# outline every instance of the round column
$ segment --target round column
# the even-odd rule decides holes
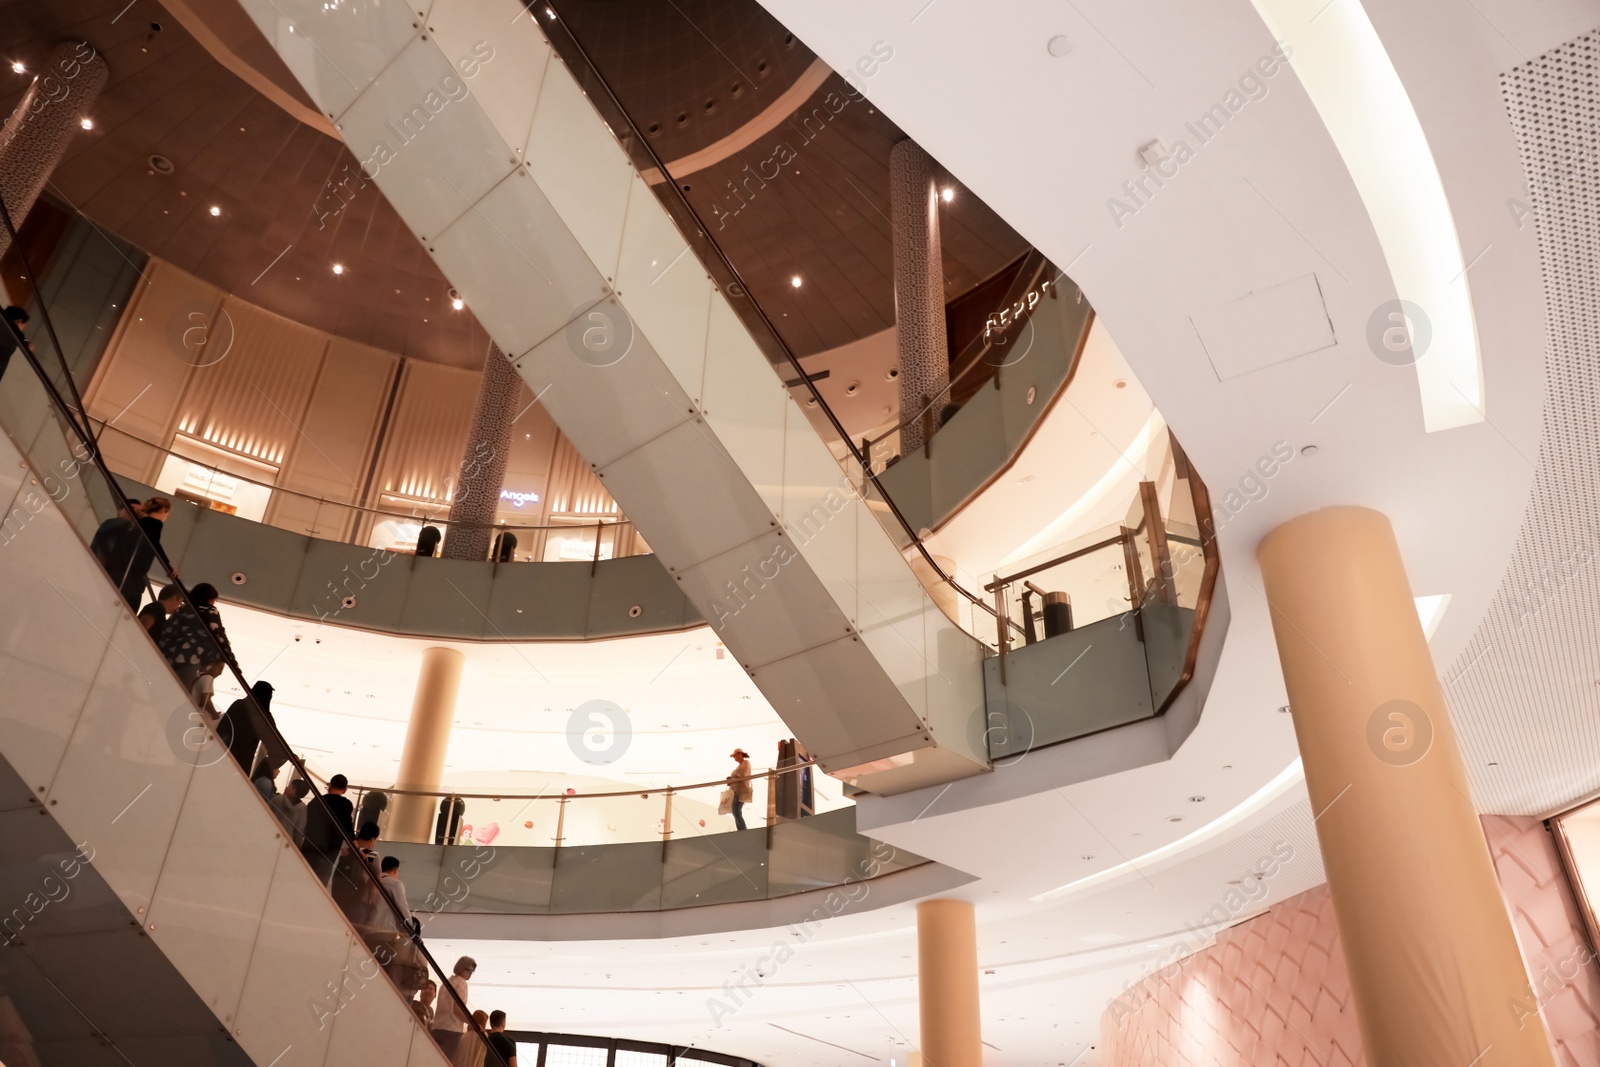
[[[413,705],[396,780],[396,788],[436,791],[440,787],[464,663],[464,654],[451,648],[431,647],[424,651],[421,670],[414,694]],[[437,800],[433,798],[396,795],[391,802],[385,838],[398,841],[428,842],[432,840]]]
[[[921,1060],[937,1067],[983,1067],[978,984],[978,969],[974,904],[965,900],[937,899],[921,902],[917,908],[918,954]]]
[[[901,454],[923,448],[925,428],[937,427],[939,414],[948,402],[949,364],[939,213],[939,194],[935,184],[935,166],[932,158],[913,141],[903,140],[892,147],[890,157],[890,189],[893,265],[901,421],[909,420],[901,429]]]
[[[105,60],[87,42],[64,42],[57,45],[0,131],[0,194],[15,226],[20,228],[89,113],[89,109],[109,80],[110,72]],[[10,248],[10,236],[0,224],[0,256]]]
[[[1460,752],[1391,525],[1383,514],[1360,507],[1332,507],[1295,518],[1269,533],[1257,549],[1327,877],[1370,1067],[1549,1067],[1554,1061],[1541,1018],[1507,1010],[1526,994],[1527,976],[1470,792]]]
[[[517,412],[516,406],[521,395],[522,379],[497,345],[491,343],[485,362],[467,445],[459,468],[448,520],[451,525],[442,550],[442,558],[487,560]]]

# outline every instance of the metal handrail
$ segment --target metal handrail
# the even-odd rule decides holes
[[[943,570],[872,470],[869,459],[859,448],[759,303],[752,297],[744,279],[686,197],[680,183],[660,158],[559,10],[561,0],[523,0],[530,13],[540,8],[550,11],[550,17],[535,20],[581,85],[586,73],[600,94],[590,93],[588,98],[603,111],[608,102],[611,114],[604,116],[608,122],[614,118],[613,132],[631,157],[640,155],[669,179],[655,188],[668,190],[686,225],[679,228],[691,246],[698,240],[711,254],[711,262],[700,256],[704,269],[720,268],[738,288],[761,326],[766,340],[774,347],[806,389],[868,481],[872,483],[902,530],[933,573],[978,609],[995,616],[994,610]],[[648,169],[631,159],[641,172]],[[571,60],[579,60],[582,70]]]
[[[735,778],[731,775],[726,778],[682,785],[674,784],[658,787],[587,793],[471,793],[448,790],[419,790],[394,787],[351,784],[348,788],[353,791],[368,792],[382,792],[390,795],[507,801],[525,800],[534,801],[543,799],[572,801],[576,800],[647,796],[652,793],[681,792],[727,785]],[[742,780],[753,782],[757,780],[797,772],[817,765],[817,761],[813,759],[787,767],[775,767],[762,771],[753,771]]]
[[[88,455],[82,458],[90,463],[113,493],[114,507],[127,498],[116,476],[107,466],[90,427],[76,423],[72,409],[38,359],[26,335],[11,320],[0,315],[0,329],[6,330],[39,380],[58,415],[86,447]],[[225,656],[223,661],[243,693],[241,700],[254,709],[263,734],[277,741],[295,769],[313,790],[312,799],[320,797],[305,765],[279,731],[275,721],[261,708],[233,658]],[[4,199],[0,195],[0,218],[22,265],[23,274],[38,299],[40,313],[54,344],[56,335],[43,291],[38,283]],[[439,996],[449,993],[472,1032],[487,1046],[487,1034],[474,1022],[469,1008],[448,980],[449,976],[418,937],[411,940],[438,978]],[[357,864],[377,899],[393,919],[395,932],[410,932],[408,921],[368,863]],[[177,578],[138,523],[132,528],[142,543],[152,551],[152,564],[161,566],[182,603],[179,609],[199,613],[186,585]],[[55,350],[71,393],[77,398],[77,387],[59,344]],[[365,945],[364,937],[341,907],[340,914]],[[353,854],[359,855],[353,837],[345,833],[345,843]],[[226,747],[212,724],[206,723],[212,739]],[[77,413],[83,414],[81,402]]]
[[[564,532],[600,527],[606,529],[633,527],[632,521],[620,515],[613,519],[599,514],[591,521],[537,525],[515,525],[507,523],[486,523],[461,520],[452,522],[446,517],[432,517],[344,502],[316,496],[230,472],[212,463],[198,460],[130,433],[102,420],[88,417],[89,424],[100,426],[102,436],[108,430],[138,444],[238,481],[322,506],[381,517],[417,520],[462,528],[480,527],[496,531],[535,531]],[[448,512],[450,503],[418,503],[419,507]]]

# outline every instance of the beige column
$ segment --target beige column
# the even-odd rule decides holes
[[[1527,976],[1500,891],[1441,690],[1390,522],[1378,511],[1334,506],[1283,523],[1262,540],[1258,553],[1325,867],[1370,1067],[1548,1067],[1555,1061],[1541,1020],[1509,1009],[1526,997]]]
[[[931,1067],[982,1067],[982,1055],[974,904],[965,900],[937,899],[920,902],[917,911],[921,1061]]]
[[[437,790],[441,782],[464,663],[463,653],[450,648],[433,647],[425,649],[395,787],[402,789]],[[436,798],[397,796],[391,802],[386,838],[398,841],[428,842],[432,840],[438,802]]]

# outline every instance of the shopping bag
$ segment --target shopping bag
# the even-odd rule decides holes
[[[718,815],[727,815],[732,813],[733,807],[733,790],[730,788],[723,791],[719,799],[718,810]]]

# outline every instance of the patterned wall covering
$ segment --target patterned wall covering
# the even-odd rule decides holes
[[[1221,932],[1215,944],[1150,977],[1112,1005],[1102,1017],[1101,1063],[1113,1067],[1364,1067],[1366,1060],[1328,887],[1324,884],[1281,902],[1262,915]],[[1521,1011],[1542,1011],[1562,1067],[1600,1064],[1600,974],[1550,836],[1538,819],[1485,816],[1483,824],[1531,980]]]

